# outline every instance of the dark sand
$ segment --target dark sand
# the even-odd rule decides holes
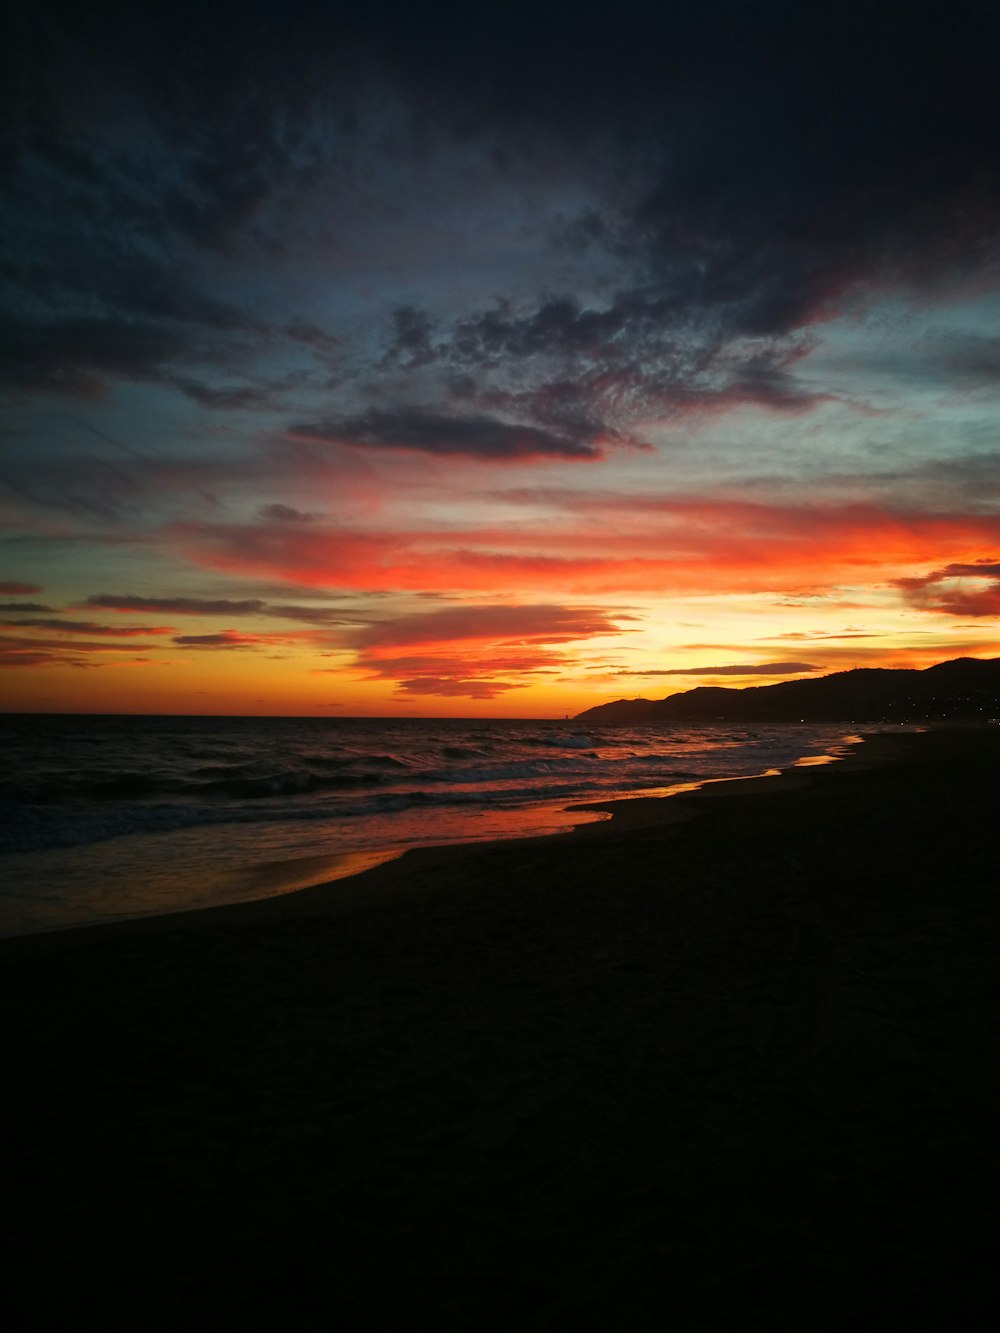
[[[715,786],[699,796],[627,803],[620,818],[566,837],[413,854],[359,878],[271,903],[4,943],[5,1049],[7,1284],[29,1299],[13,1327],[41,1327],[44,1307],[59,1302],[86,1326],[318,1329],[740,1329],[893,1328],[918,1317],[964,1329],[995,1295],[1000,1124],[997,809],[1000,731],[937,732],[869,742],[859,759],[777,780]]]

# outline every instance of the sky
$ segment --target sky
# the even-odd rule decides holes
[[[13,2],[0,41],[0,708],[43,712],[562,717],[616,697],[660,697],[700,685],[751,686],[863,666],[925,666],[957,656],[1000,656],[1000,8],[994,3],[650,3],[300,3],[64,5]]]

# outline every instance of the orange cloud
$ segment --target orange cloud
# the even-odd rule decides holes
[[[498,681],[494,679],[486,680],[473,678],[439,677],[428,676],[401,680],[398,686],[399,693],[419,696],[466,697],[476,699],[492,699],[512,689],[525,688],[527,682]]]
[[[629,615],[591,607],[568,607],[548,604],[458,606],[381,621],[355,635],[359,666],[372,678],[395,679],[401,693],[486,698],[526,685],[525,679],[500,679],[510,675],[521,677],[547,669],[561,669],[570,664],[564,652],[550,647],[621,632],[617,621],[633,619]],[[431,650],[416,654],[409,650],[416,646]]]
[[[555,589],[577,593],[794,592],[861,579],[896,580],[934,561],[975,560],[983,548],[1000,544],[1000,516],[887,509],[869,505],[783,505],[689,498],[576,496],[573,510],[541,527],[522,525],[463,530],[442,527],[403,532],[361,532],[283,524],[178,524],[170,533],[188,557],[212,568],[326,588],[509,594],[510,590]]]

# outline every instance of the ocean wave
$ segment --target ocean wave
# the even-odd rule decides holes
[[[520,739],[520,744],[558,749],[581,749],[592,748],[600,744],[599,740],[592,735],[586,735],[581,733],[561,734],[554,734],[526,736]]]
[[[612,788],[602,779],[553,781],[542,784],[529,782],[488,790],[471,784],[466,788],[425,786],[366,794],[357,792],[331,803],[259,802],[251,797],[248,805],[153,803],[106,807],[85,805],[53,807],[0,805],[0,854],[89,844],[116,837],[210,825],[326,821],[333,825],[421,807],[453,807],[514,808],[525,804],[575,800],[645,790],[652,785],[645,774],[617,781]],[[668,781],[662,774],[660,786],[690,780],[695,774],[673,773]]]
[[[586,728],[531,722],[517,724],[347,721],[325,725],[304,719],[94,719],[76,719],[64,735],[60,719],[39,723],[24,724],[21,752],[9,755],[0,792],[0,852],[78,846],[126,835],[228,824],[244,825],[327,821],[341,842],[373,836],[364,821],[413,809],[456,808],[489,810],[653,791],[700,778],[744,775],[790,764],[808,752],[827,752],[836,739],[832,727],[805,732],[784,728],[738,729]],[[94,745],[78,746],[74,738],[91,725]]]
[[[380,774],[363,774],[317,775],[306,770],[296,770],[288,772],[254,776],[235,776],[201,784],[197,788],[192,784],[187,790],[196,790],[205,795],[221,795],[258,801],[295,794],[329,792],[381,784],[385,780]]]
[[[544,754],[523,749],[510,759],[472,747],[449,746],[436,761],[423,752],[402,758],[389,755],[331,757],[324,763],[266,765],[259,761],[227,764],[202,764],[192,767],[161,764],[159,770],[115,769],[36,775],[35,779],[0,784],[0,799],[18,805],[149,803],[157,799],[183,802],[195,799],[264,801],[290,796],[363,790],[377,786],[408,788],[415,784],[427,786],[490,786],[513,782],[588,781],[598,770],[611,784],[640,776],[654,783],[694,776],[689,771],[678,772],[675,755],[626,751],[614,756],[577,748]]]

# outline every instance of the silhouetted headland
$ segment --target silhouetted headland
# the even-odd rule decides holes
[[[701,687],[656,700],[622,699],[593,707],[578,715],[582,720],[629,724],[649,721],[691,723],[727,722],[758,723],[849,721],[853,722],[984,721],[1000,717],[1000,659],[957,658],[922,670],[898,668],[860,668],[819,677],[748,688]]]
[[[7,1123],[5,1293],[14,1328],[46,1327],[67,1305],[81,1326],[390,1330],[817,1330],[975,1327],[994,1293],[1000,1102],[996,796],[1000,727],[875,736],[841,763],[615,806],[615,818],[568,836],[416,852],[352,880],[256,904],[8,941],[1,946],[7,1009],[2,1062]]]

